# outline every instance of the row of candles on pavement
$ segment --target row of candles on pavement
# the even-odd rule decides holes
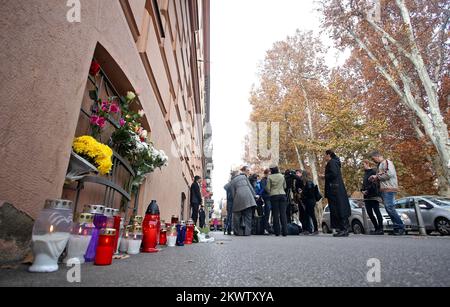
[[[72,202],[65,200],[47,200],[44,208],[34,225],[32,239],[32,248],[34,256],[33,265],[29,268],[29,272],[53,272],[58,270],[58,259],[67,247],[67,254],[64,259],[64,263],[77,263],[94,262],[95,265],[104,266],[112,264],[113,255],[120,252],[135,255],[141,252],[148,253],[158,252],[157,245],[170,247],[193,243],[194,231],[194,224],[191,219],[187,224],[173,216],[170,224],[160,220],[160,212],[156,201],[152,201],[146,212],[145,219],[141,216],[133,216],[128,226],[124,228],[124,221],[118,209],[106,208],[101,205],[86,205],[79,217],[77,223],[73,224]]]

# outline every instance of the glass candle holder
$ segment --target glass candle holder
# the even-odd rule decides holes
[[[140,216],[136,215],[138,216],[133,216],[131,217],[129,225],[133,225],[142,226],[142,225],[144,218],[143,216]]]
[[[116,233],[115,229],[106,228],[100,231],[94,264],[100,266],[107,266],[112,264],[112,262],[114,251],[114,244]]]
[[[54,272],[58,270],[58,260],[65,248],[69,239],[73,224],[72,202],[67,200],[46,200],[44,207],[34,224],[32,235],[32,249],[34,256],[34,260],[33,264],[29,269],[30,272]]]
[[[121,217],[120,212],[118,209],[115,209],[114,214],[114,227],[116,230],[115,246],[114,251],[115,249],[115,254],[118,254],[119,252],[119,247],[122,235],[123,235],[124,221],[125,220]]]
[[[186,227],[186,234],[185,243],[186,245],[190,245],[193,243],[194,233],[194,223],[192,219],[191,219],[187,222]]]
[[[186,237],[186,225],[184,221],[182,221],[178,223],[177,228],[177,238],[176,245],[179,246],[184,246],[184,244]]]
[[[149,219],[146,219],[143,226],[143,245],[142,252],[145,253],[154,253],[159,251],[156,248],[158,241],[159,237],[158,236],[158,221]]]
[[[92,238],[92,233],[95,228],[93,223],[94,215],[89,213],[81,213],[77,224],[73,228],[68,244],[67,249],[67,255],[64,260],[64,264],[65,263],[76,261],[81,264],[85,262],[85,255],[90,242]]]
[[[177,236],[177,228],[175,224],[171,225],[167,233],[167,245],[170,247],[174,247],[176,246]]]
[[[164,246],[167,245],[167,229],[165,225],[166,224],[162,224],[160,232],[159,240],[159,244],[160,246]]]
[[[132,231],[132,225],[130,225],[126,227],[123,235],[120,241],[119,248],[119,252],[124,253],[126,253],[128,250],[128,246],[129,236],[131,235]]]
[[[101,205],[86,205],[85,208],[85,212],[87,211],[89,213],[94,214],[94,225],[95,227],[92,233],[92,237],[85,255],[85,262],[94,262],[95,258],[97,247],[100,231],[102,229],[106,229],[107,221],[107,217],[103,214],[105,207]]]
[[[140,254],[140,250],[142,242],[142,228],[141,226],[138,226],[134,227],[133,231],[129,236],[128,241],[128,245],[127,254],[134,255]]]
[[[114,223],[115,219],[114,218],[114,210],[116,209],[110,208],[105,207],[104,215],[107,217],[107,221],[106,228],[110,228],[110,229],[114,228],[115,230]]]

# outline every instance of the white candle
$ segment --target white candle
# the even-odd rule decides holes
[[[70,237],[70,233],[65,233],[59,232],[55,233],[51,233],[43,235],[32,235],[32,248],[34,255],[34,260],[33,264],[29,269],[30,272],[53,272],[58,270],[58,259],[64,250]],[[53,230],[51,227],[51,231]]]
[[[131,255],[135,255],[140,253],[140,249],[142,241],[143,240],[140,240],[128,239],[128,248],[127,253]]]
[[[171,247],[175,247],[176,245],[177,236],[169,235],[168,238],[168,246]]]
[[[68,244],[68,252],[66,258],[64,259],[64,263],[66,263],[70,260],[73,259],[77,259],[81,265],[82,264],[86,262],[84,256],[86,252],[90,242],[92,236],[71,235]]]
[[[121,238],[119,247],[119,251],[123,253],[126,253],[128,250],[128,238],[127,236],[123,238]]]

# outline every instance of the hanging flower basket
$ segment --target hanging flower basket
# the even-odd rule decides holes
[[[66,180],[72,181],[76,181],[81,179],[86,176],[93,173],[98,174],[98,170],[95,166],[85,159],[79,155],[72,151],[68,169],[66,176]]]

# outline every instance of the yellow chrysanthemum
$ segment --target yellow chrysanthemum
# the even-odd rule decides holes
[[[73,150],[78,154],[88,157],[94,161],[99,171],[102,175],[108,174],[112,168],[112,158],[113,152],[111,148],[106,145],[100,143],[91,136],[82,136],[75,139],[73,143]]]

